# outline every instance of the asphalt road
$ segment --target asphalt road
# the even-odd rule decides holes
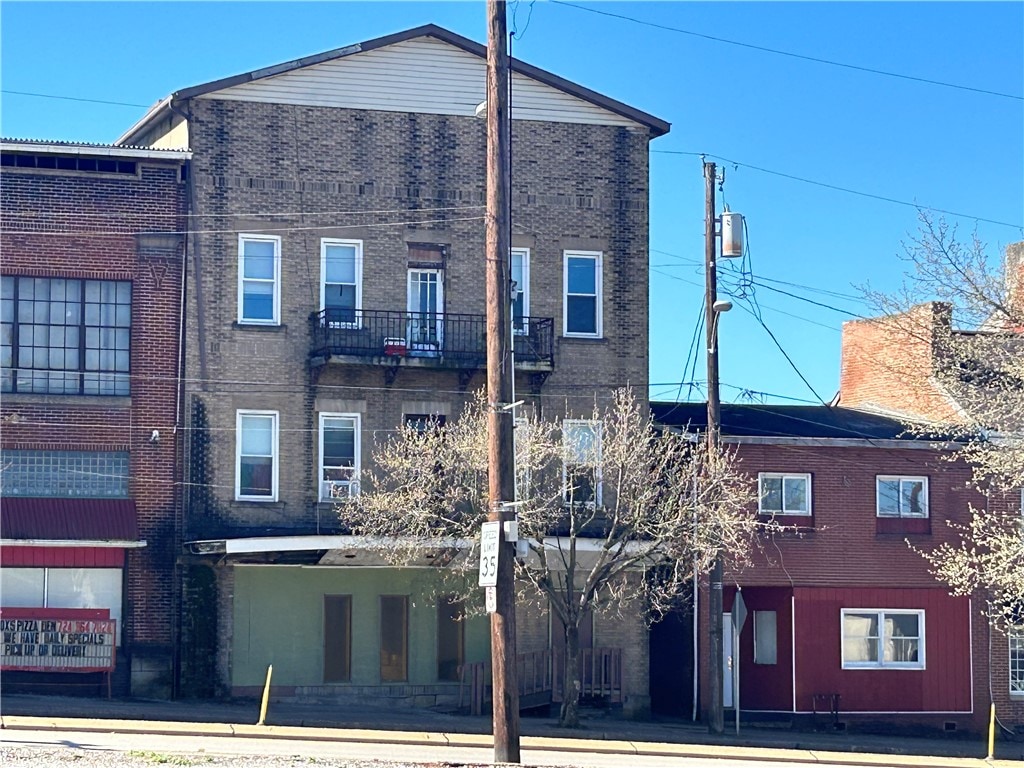
[[[244,766],[248,768],[290,768],[313,765],[346,768],[398,768],[411,765],[457,765],[463,768],[491,765],[491,748],[313,741],[190,735],[176,735],[7,729],[0,732],[0,764],[10,768],[17,766],[52,766],[60,768],[150,768],[154,765],[205,766]],[[611,754],[548,751],[540,749],[525,749],[522,756],[522,764],[533,766],[571,766],[577,768],[749,768],[759,764],[776,768],[805,768],[809,763],[772,760]],[[814,762],[823,768],[848,768],[850,763]],[[980,761],[965,761],[963,765],[984,764]]]

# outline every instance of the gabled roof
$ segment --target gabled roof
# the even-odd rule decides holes
[[[722,404],[721,409],[721,435],[732,437],[765,438],[803,438],[861,440],[904,440],[909,442],[926,440],[920,436],[908,434],[906,424],[898,419],[880,414],[847,408],[826,406],[759,405],[752,404]],[[650,402],[650,406],[656,423],[664,426],[677,427],[696,432],[704,432],[707,428],[707,403]],[[935,440],[946,441],[945,437],[933,436]]]
[[[183,100],[294,71],[299,69],[396,44],[421,37],[432,37],[486,60],[487,50],[485,46],[434,24],[429,24],[397,33],[271,66],[201,84],[177,91],[151,107],[143,117],[117,140],[118,144],[126,143],[137,135],[156,118],[169,112],[172,101]],[[611,112],[648,127],[656,138],[668,132],[671,124],[654,116],[521,61],[510,60],[512,71],[533,79]]]

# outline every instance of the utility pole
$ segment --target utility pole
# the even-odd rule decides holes
[[[720,418],[717,310],[717,274],[715,194],[716,168],[715,163],[703,162],[706,201],[705,222],[706,317],[707,379],[708,390],[707,405],[707,436],[709,452],[712,456],[718,453],[720,442]],[[713,562],[709,582],[709,698],[708,731],[720,735],[724,730],[723,671],[724,662],[723,639],[723,565],[720,552]]]
[[[489,520],[501,522],[503,533],[500,537],[497,567],[496,604],[491,619],[494,763],[520,763],[520,728],[516,652],[516,633],[514,577],[515,543],[506,541],[504,533],[514,495],[512,390],[514,375],[510,331],[510,232],[509,158],[510,140],[506,6],[505,0],[487,0],[488,34],[486,86],[487,162],[486,187],[486,282],[488,424]]]

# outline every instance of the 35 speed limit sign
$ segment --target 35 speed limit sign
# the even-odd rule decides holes
[[[483,523],[481,529],[480,561],[479,572],[479,586],[486,587],[495,587],[497,583],[497,568],[500,545],[501,523],[497,521]]]

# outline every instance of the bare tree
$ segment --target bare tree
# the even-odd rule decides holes
[[[750,508],[756,494],[752,480],[738,471],[732,452],[710,454],[705,444],[686,435],[656,431],[649,413],[628,390],[619,390],[606,408],[595,407],[587,419],[562,422],[528,417],[516,420],[517,515],[520,540],[526,550],[515,566],[520,597],[549,608],[565,628],[565,674],[560,725],[578,726],[580,625],[590,612],[638,612],[645,618],[656,616],[684,599],[693,575],[705,573],[717,553],[741,566],[759,525]],[[340,513],[353,532],[375,542],[395,563],[408,562],[425,548],[448,553],[445,590],[460,579],[464,595],[480,594],[469,575],[477,566],[478,531],[487,511],[486,405],[478,397],[454,421],[426,429],[404,427],[379,447],[362,493],[343,506]]]
[[[874,362],[902,391],[893,397],[911,432],[949,435],[959,446],[949,454],[952,461],[966,460],[973,467],[975,487],[990,501],[982,508],[971,508],[971,523],[958,528],[960,542],[923,553],[936,576],[959,594],[984,594],[990,617],[1000,625],[1019,618],[1024,604],[1024,544],[1022,540],[1021,489],[1024,485],[1024,242],[1008,246],[1002,259],[992,255],[975,233],[968,242],[958,238],[956,228],[922,210],[918,234],[903,245],[909,273],[899,291],[888,293],[862,289],[867,300],[882,316],[874,320],[877,358]]]

